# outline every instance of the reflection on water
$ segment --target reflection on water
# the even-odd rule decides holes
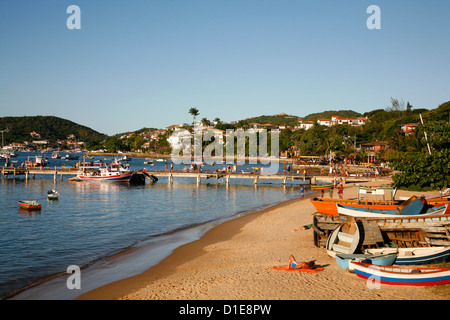
[[[227,187],[223,179],[209,179],[198,185],[189,178],[177,178],[170,185],[164,177],[154,184],[131,186],[127,183],[83,182],[53,181],[53,177],[49,176],[26,181],[22,178],[10,179],[0,179],[0,242],[0,296],[34,282],[48,275],[64,272],[69,265],[86,266],[131,247],[137,247],[151,243],[151,247],[160,249],[151,253],[152,258],[167,255],[174,247],[192,238],[193,231],[187,228],[233,217],[238,214],[296,197],[300,194],[297,187],[265,184],[255,187],[251,180],[247,185],[241,181],[231,181]],[[19,209],[17,200],[36,200],[43,205],[40,212],[30,212]],[[57,189],[60,195],[58,200],[47,200],[47,191],[51,189]],[[149,257],[145,261],[141,261],[143,266],[149,263]]]

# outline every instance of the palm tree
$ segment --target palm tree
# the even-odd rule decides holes
[[[201,122],[203,126],[208,126],[212,123],[206,118],[202,118]]]
[[[196,108],[190,108],[189,110],[189,114],[191,114],[194,118],[194,124],[193,122],[194,126],[196,121],[196,116],[200,115],[199,114],[199,110]]]

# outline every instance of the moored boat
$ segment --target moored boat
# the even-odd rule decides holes
[[[450,255],[450,247],[442,246],[438,247],[425,247],[403,248],[388,248],[366,249],[365,252],[371,254],[383,254],[396,253],[397,257],[394,263],[396,265],[414,265],[432,263],[442,262],[446,261]],[[371,264],[377,264],[376,262]]]
[[[25,165],[28,167],[45,167],[48,163],[48,159],[41,155],[42,156],[37,155],[39,156],[30,157],[25,161]]]
[[[19,200],[18,203],[20,208],[31,211],[38,210],[42,209],[41,208],[41,204],[34,200],[29,201],[27,200]]]
[[[353,261],[348,262],[351,265],[358,277],[375,281],[375,283],[380,283],[392,285],[424,286],[444,284],[450,283],[450,268],[434,268],[412,267],[386,266],[376,265]]]
[[[53,189],[48,191],[47,196],[49,200],[57,200],[59,197],[59,192]]]
[[[129,182],[134,172],[127,169],[119,162],[115,162],[108,165],[107,164],[88,166],[90,165],[83,165],[79,167],[76,178],[71,178],[70,181],[78,180],[97,181],[116,181],[120,182],[122,181]]]
[[[334,184],[327,184],[325,185],[311,185],[311,189],[314,190],[332,189],[334,188]]]

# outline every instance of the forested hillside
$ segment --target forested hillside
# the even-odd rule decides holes
[[[87,127],[68,120],[53,116],[26,116],[22,117],[0,117],[0,130],[7,130],[7,134],[4,135],[4,140],[5,144],[16,142],[20,143],[24,141],[43,140],[55,141],[59,139],[64,140],[73,134],[73,139],[87,143],[92,142],[99,142],[104,140],[107,136]],[[34,132],[40,135],[34,137],[29,134]]]

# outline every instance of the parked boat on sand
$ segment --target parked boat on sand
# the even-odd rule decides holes
[[[373,254],[383,254],[396,253],[397,257],[394,263],[396,265],[414,265],[432,263],[442,262],[446,261],[450,255],[450,247],[442,246],[438,247],[424,247],[402,248],[388,248],[366,249],[364,253]],[[371,264],[377,264],[376,262]]]
[[[339,215],[351,216],[358,218],[372,218],[378,217],[382,218],[384,217],[388,218],[405,217],[420,215],[421,216],[434,215],[443,214],[447,210],[448,204],[444,206],[436,207],[432,207],[428,209],[423,213],[419,210],[390,210],[372,209],[362,208],[358,208],[336,204]]]
[[[336,253],[353,254],[356,250],[358,246],[360,238],[360,233],[359,228],[354,218],[350,217],[335,229],[328,238],[326,246],[327,252],[331,257],[335,257]]]
[[[336,261],[338,266],[345,270],[349,269],[349,262],[353,260],[366,263],[387,266],[391,266],[396,259],[398,253],[392,252],[394,253],[382,254],[372,254],[368,253],[364,254],[336,254]]]
[[[326,214],[336,216],[340,215],[337,210],[336,204],[340,204],[358,208],[380,209],[383,210],[396,210],[400,205],[407,200],[362,200],[340,199],[334,199],[317,197],[310,200],[314,206],[317,211],[322,214]],[[422,198],[421,196],[420,200],[424,203],[425,206],[442,206],[446,204],[450,204],[450,198],[441,198],[437,197],[431,198]],[[450,214],[450,206],[449,206],[444,214]]]
[[[361,262],[351,261],[349,263],[353,268],[358,277],[375,281],[375,283],[380,283],[392,285],[426,286],[444,284],[450,283],[450,268],[434,268],[412,267],[385,266],[363,263]]]

